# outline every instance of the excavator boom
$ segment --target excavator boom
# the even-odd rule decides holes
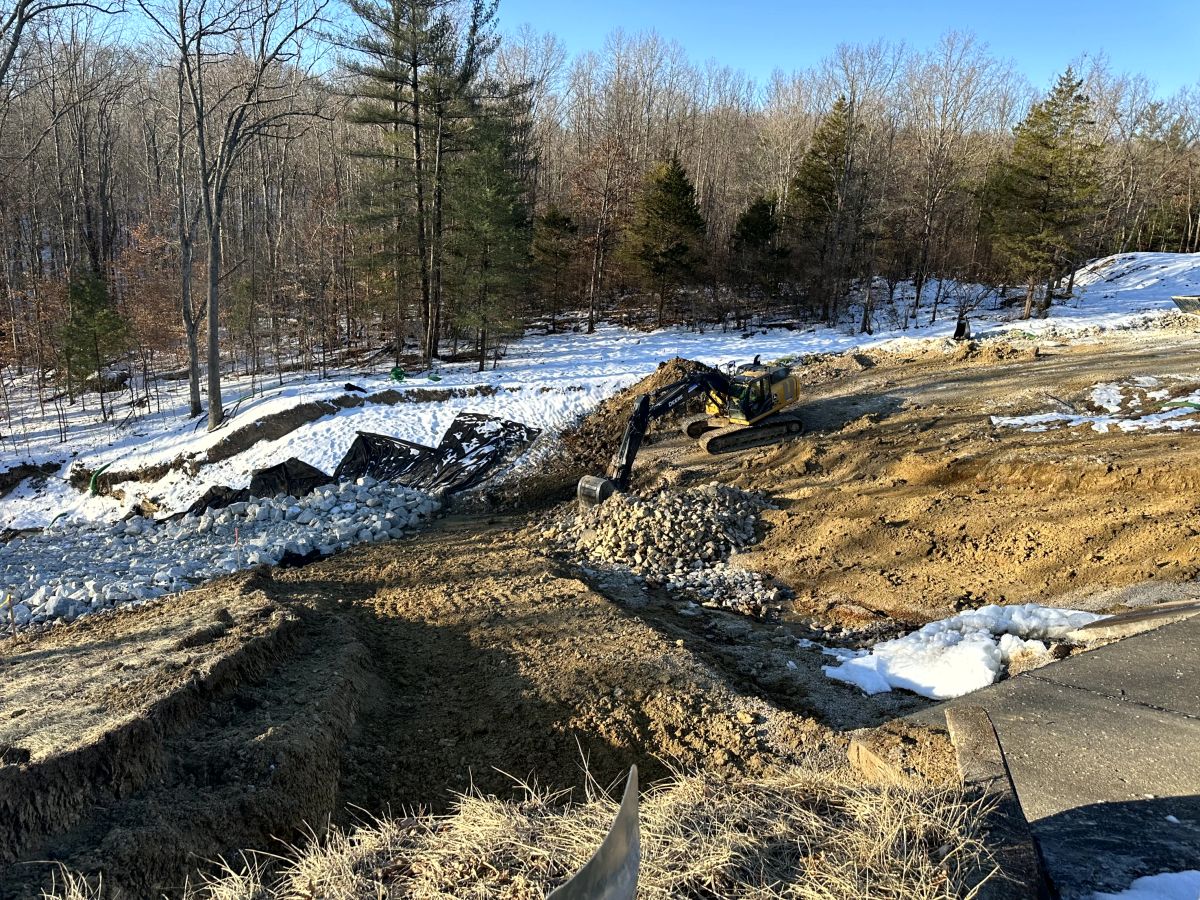
[[[699,393],[706,392],[715,398],[727,396],[731,388],[731,379],[717,370],[699,372],[650,393],[640,395],[636,400],[619,445],[611,460],[606,477],[584,476],[578,484],[577,495],[585,504],[594,505],[601,502],[617,490],[628,491],[633,465],[651,421],[669,413]]]

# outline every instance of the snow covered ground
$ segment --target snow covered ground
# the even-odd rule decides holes
[[[166,515],[186,508],[212,484],[245,487],[252,471],[294,456],[331,472],[359,430],[373,431],[435,446],[459,410],[477,411],[520,422],[547,431],[547,440],[612,394],[650,373],[662,361],[678,355],[715,365],[747,361],[758,353],[765,361],[870,347],[902,348],[915,342],[946,339],[954,329],[953,317],[919,329],[861,335],[848,328],[756,329],[746,332],[711,330],[701,333],[675,328],[649,333],[604,324],[593,334],[530,335],[513,345],[497,370],[477,373],[473,364],[447,365],[396,387],[383,375],[340,370],[324,380],[311,375],[289,376],[284,386],[266,386],[241,401],[225,427],[212,434],[185,417],[186,385],[176,381],[164,396],[162,410],[133,419],[125,427],[99,422],[94,410],[67,409],[67,443],[60,443],[54,411],[16,405],[0,442],[0,472],[24,462],[59,462],[60,470],[43,483],[30,481],[0,500],[0,529],[42,527],[61,513],[75,521],[114,521],[126,515],[139,498],[153,498]],[[1131,254],[1103,259],[1080,271],[1076,298],[1052,307],[1048,319],[1012,322],[1013,310],[974,313],[976,335],[995,338],[1010,333],[1058,338],[1110,329],[1141,327],[1174,310],[1171,295],[1200,292],[1200,255]],[[173,470],[157,482],[124,484],[124,501],[79,494],[64,481],[71,463],[92,470],[106,464],[125,472],[200,454],[235,430],[301,403],[343,396],[347,380],[365,389],[368,395],[394,388],[412,396],[412,402],[389,405],[368,402],[304,424],[282,439],[261,442],[227,461],[203,466],[196,476]],[[227,405],[250,393],[250,381],[226,379]],[[429,400],[422,393],[450,389],[474,395]]]
[[[34,534],[18,536],[3,546],[3,588],[13,595],[11,621],[18,627],[49,620],[71,620],[85,614],[125,604],[134,604],[194,586],[214,577],[263,564],[275,565],[288,553],[304,557],[314,553],[326,555],[356,544],[400,538],[420,528],[438,511],[439,502],[421,493],[365,477],[319,488],[301,499],[282,496],[234,503],[228,507],[157,524],[138,517],[113,524],[58,522]],[[5,625],[10,610],[0,607],[0,631]]]
[[[1103,617],[1092,613],[1029,604],[1005,607],[990,605],[931,623],[900,638],[876,644],[869,652],[832,649],[823,651],[840,659],[840,664],[823,667],[828,677],[857,686],[869,695],[902,688],[933,699],[949,699],[967,694],[994,683],[1013,659],[1022,654],[1037,656],[1049,652],[1045,642],[1059,637]]]
[[[1165,873],[1136,879],[1127,890],[1117,893],[1094,893],[1093,900],[1200,900],[1200,871],[1191,870],[1173,873]]]
[[[1200,428],[1200,390],[1194,390],[1194,382],[1175,376],[1139,376],[1124,382],[1096,384],[1090,394],[1090,404],[1096,412],[1061,411],[1015,416],[992,416],[991,423],[999,427],[1011,427],[1030,432],[1041,432],[1056,428],[1087,426],[1100,433],[1106,433],[1113,429],[1124,432],[1171,430],[1180,431]]]

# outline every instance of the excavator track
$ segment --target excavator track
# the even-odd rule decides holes
[[[705,433],[698,439],[698,444],[705,452],[714,455],[732,452],[771,444],[788,437],[802,433],[803,427],[799,417],[793,414],[776,416],[754,425],[732,425]]]

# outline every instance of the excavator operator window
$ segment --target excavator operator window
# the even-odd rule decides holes
[[[750,388],[749,397],[749,408],[754,412],[760,411],[764,406],[766,399],[766,385],[767,379],[764,377],[756,380]]]

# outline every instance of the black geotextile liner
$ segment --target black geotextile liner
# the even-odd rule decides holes
[[[336,479],[360,477],[366,475],[382,480],[393,480],[415,489],[453,493],[480,483],[491,469],[514,451],[531,443],[541,433],[539,429],[477,413],[459,413],[437,447],[433,448],[389,436],[360,432],[333,475]]]
[[[406,484],[404,477],[416,467],[428,467],[434,463],[436,449],[397,438],[360,431],[336,469],[334,475],[335,479],[354,478],[367,474],[380,480],[399,480]]]
[[[168,520],[180,518],[184,515],[189,513],[198,515],[211,508],[223,508],[233,503],[249,500],[250,494],[247,489],[234,489],[224,486],[217,485],[211,487],[183,513],[178,513],[172,516]]]
[[[280,493],[298,497],[304,496],[316,488],[330,483],[333,479],[319,468],[293,457],[283,462],[267,468],[254,470],[248,490],[250,495],[258,497],[270,497]]]
[[[370,432],[360,432],[332,475],[294,457],[274,466],[254,471],[248,488],[239,490],[223,486],[212,486],[186,511],[198,514],[209,508],[220,508],[255,497],[271,497],[281,493],[302,497],[318,487],[342,479],[352,479],[367,475],[380,480],[392,480],[415,489],[453,493],[479,484],[499,462],[536,439],[541,430],[478,413],[459,413],[436,448]]]

